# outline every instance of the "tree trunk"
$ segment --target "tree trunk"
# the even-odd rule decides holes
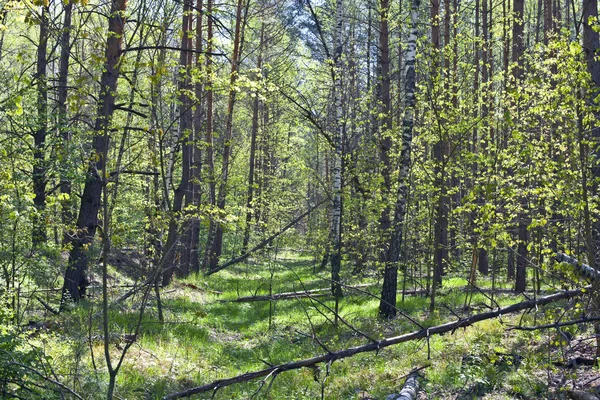
[[[515,278],[515,262],[514,249],[513,249],[509,247],[508,249],[507,260],[507,280],[510,281]]]
[[[59,65],[58,86],[58,101],[57,103],[59,123],[59,129],[63,141],[61,148],[62,163],[69,167],[71,165],[70,161],[69,150],[71,139],[71,132],[68,125],[67,103],[68,89],[68,78],[70,55],[71,52],[70,41],[72,18],[73,0],[69,0],[64,6],[64,17],[63,28],[61,38],[61,48]],[[60,189],[61,193],[64,197],[62,201],[62,221],[66,228],[74,222],[73,202],[71,198],[71,182],[68,172],[62,172]],[[64,244],[68,242],[68,236],[63,239]],[[65,236],[69,233],[69,229],[65,229]]]
[[[98,223],[98,218],[103,182],[100,172],[105,169],[109,146],[109,130],[110,120],[113,115],[119,74],[119,63],[121,55],[121,48],[125,21],[124,14],[126,7],[126,0],[114,0],[111,5],[110,14],[108,18],[108,32],[105,51],[105,65],[101,78],[100,92],[98,102],[97,115],[94,126],[95,135],[93,141],[94,156],[92,155],[82,196],[77,225],[77,232],[71,241],[72,247],[69,257],[69,262],[64,278],[62,305],[65,305],[68,298],[76,302],[84,296],[88,283],[86,275],[89,255],[88,248],[93,242]]]
[[[516,65],[513,71],[514,77],[519,80],[523,71],[522,64],[522,57],[524,50],[524,24],[523,20],[524,8],[524,0],[513,0],[513,11],[514,15],[513,26],[513,45],[512,60]]]
[[[553,0],[544,0],[544,44],[547,45],[550,37],[553,32],[553,18],[554,16],[552,6]]]
[[[206,61],[207,93],[206,97],[207,105],[206,128],[206,146],[207,172],[209,192],[209,201],[213,211],[216,204],[216,182],[214,162],[213,120],[214,93],[212,86],[213,83],[212,78],[213,71],[212,67],[213,33],[212,0],[207,0],[207,52]],[[210,266],[212,250],[212,235],[215,229],[215,223],[214,218],[211,218],[202,266],[203,271],[209,270]]]
[[[196,108],[194,112],[194,130],[192,162],[192,168],[190,174],[191,202],[193,210],[198,213],[201,201],[201,187],[200,187],[202,167],[202,131],[203,127],[202,122],[204,118],[204,103],[202,99],[204,89],[202,82],[197,82],[195,88],[195,93],[197,101]],[[190,222],[189,235],[189,271],[196,273],[200,271],[199,250],[200,224],[199,216],[193,216]],[[204,55],[202,54],[203,48],[203,0],[197,0],[196,43],[197,56],[196,61],[196,66],[198,70],[202,70],[202,63]]]
[[[524,214],[523,212],[520,219],[519,217],[518,228],[518,234],[517,257],[515,291],[521,293],[526,290],[527,274],[527,259],[528,255],[527,244],[529,236],[529,233],[527,229],[528,224],[524,218]],[[526,206],[525,204],[521,204],[522,208]]]
[[[342,73],[343,63],[342,57],[343,53],[343,0],[336,0],[335,33],[334,68],[333,72],[334,84],[333,89],[334,95],[335,117],[335,130],[333,136],[333,150],[331,166],[332,186],[332,202],[330,234],[332,251],[331,260],[332,293],[336,300],[336,305],[339,298],[343,296],[340,281],[341,259],[342,193],[342,164],[343,148],[342,143],[344,130],[343,113],[343,89],[341,77]]]
[[[597,107],[597,101],[596,97],[600,88],[600,62],[598,59],[598,50],[600,47],[600,42],[599,35],[592,25],[596,24],[598,19],[598,8],[597,1],[589,0],[583,0],[583,12],[582,16],[583,28],[583,44],[588,71],[595,86],[594,90],[590,91],[590,103]],[[592,140],[595,150],[595,155],[592,167],[593,183],[591,187],[592,194],[597,196],[598,190],[598,180],[600,177],[600,166],[599,162],[600,152],[600,125],[596,122],[600,117],[600,112],[596,110],[594,114],[597,120],[592,123]],[[600,237],[600,222],[598,218],[597,212],[595,212],[595,220],[591,228],[590,237],[588,246],[589,261],[591,268],[596,268],[600,263],[598,259],[598,240]],[[598,314],[600,307],[600,288],[598,282],[594,282],[594,286],[592,303],[593,307],[593,313]],[[600,356],[600,324],[596,323],[594,326],[596,335],[596,357]],[[584,193],[587,193],[587,188],[583,187]],[[589,210],[586,210],[589,218]]]
[[[391,191],[391,177],[390,152],[392,144],[391,137],[392,122],[390,89],[391,85],[390,66],[389,35],[389,29],[388,25],[390,4],[388,0],[380,0],[380,5],[379,9],[380,15],[379,58],[380,81],[379,88],[378,99],[381,105],[382,122],[380,136],[380,153],[381,171],[383,179],[382,196],[384,203],[380,218],[380,229],[383,240],[381,252],[383,262],[387,257],[387,248],[386,243],[389,237],[389,230],[391,225],[389,204],[387,200]]]
[[[230,162],[232,141],[233,137],[233,114],[236,101],[237,90],[235,90],[235,85],[237,81],[239,64],[242,32],[242,27],[244,18],[242,14],[244,7],[243,0],[237,0],[236,17],[233,51],[231,59],[231,67],[229,87],[229,94],[223,150],[221,175],[219,181],[219,187],[216,205],[218,212],[224,212],[226,201]],[[220,223],[213,219],[209,233],[208,242],[210,244],[209,259],[209,269],[217,268],[219,258],[222,252],[223,229]]]
[[[200,197],[201,149],[201,145],[200,141],[202,128],[203,107],[202,96],[202,85],[199,80],[194,86],[196,104],[194,104],[193,120],[191,123],[192,130],[190,134],[189,144],[190,148],[190,161],[188,189],[185,194],[185,208],[187,212],[185,219],[184,226],[185,230],[182,239],[183,244],[182,248],[180,272],[182,276],[186,276],[193,272],[199,272],[199,264],[198,247],[200,224],[198,216],[200,201]],[[203,15],[202,10],[203,4],[202,0],[197,0],[196,31],[196,67],[200,72],[202,65],[201,66],[202,39],[202,21]],[[190,68],[192,60],[190,58],[189,62]],[[192,24],[190,21],[190,30]]]
[[[180,184],[175,190],[169,224],[167,240],[161,264],[164,268],[163,275],[163,287],[171,282],[173,273],[175,269],[175,258],[180,237],[180,225],[183,202],[189,187],[192,146],[190,143],[191,139],[191,117],[190,100],[187,94],[190,84],[189,68],[191,63],[191,52],[187,51],[191,48],[191,38],[190,33],[192,24],[191,11],[193,7],[193,0],[186,0],[183,7],[182,18],[182,38],[179,65],[180,73],[178,81],[179,125],[179,136],[183,142],[182,146],[182,171]],[[182,276],[187,276],[189,265],[185,264],[178,272]],[[184,243],[180,253],[189,252]]]
[[[402,126],[402,147],[400,157],[400,164],[398,180],[399,184],[396,201],[392,234],[388,251],[388,260],[385,267],[381,299],[379,307],[379,315],[385,318],[390,318],[396,315],[397,269],[397,264],[400,259],[408,193],[408,180],[411,161],[412,139],[413,135],[416,80],[415,64],[417,39],[419,34],[418,27],[418,15],[420,0],[413,0],[411,10],[411,21],[412,29],[408,39],[405,66],[405,98],[404,103],[405,113]]]
[[[47,237],[45,216],[46,204],[46,174],[47,170],[46,159],[46,149],[48,94],[47,91],[47,48],[49,32],[48,23],[48,8],[42,5],[39,24],[40,28],[39,35],[39,42],[37,50],[37,66],[36,75],[37,97],[37,116],[36,127],[34,135],[34,151],[33,174],[34,204],[36,211],[33,217],[32,238],[32,243],[33,247],[45,244]]]
[[[256,144],[259,128],[259,110],[261,103],[258,91],[253,101],[253,111],[251,133],[251,139],[249,160],[248,183],[248,188],[246,206],[247,209],[243,242],[242,249],[242,254],[246,252],[248,247],[250,236],[250,231],[252,219],[252,212],[254,196],[254,186],[256,158]],[[259,49],[259,53],[257,63],[257,69],[260,74],[258,78],[262,79],[262,60],[264,48],[265,32],[265,25],[264,21],[261,25],[261,31]]]
[[[524,292],[526,288],[527,268],[526,270],[528,251],[527,253],[528,227],[525,210],[527,206],[527,198],[520,198],[521,209],[518,216],[518,237],[516,275],[515,291],[520,292]],[[517,82],[521,79],[523,71],[523,64],[522,57],[524,50],[524,40],[523,36],[524,26],[523,18],[524,4],[524,0],[514,0],[513,7],[514,12],[513,31],[513,62],[516,64],[513,70],[514,77]]]
[[[447,200],[445,180],[446,144],[441,132],[438,132],[439,136],[433,147],[433,155],[436,162],[434,170],[435,176],[435,184],[439,191],[439,195],[435,207],[434,248],[434,260],[433,281],[435,285],[441,286],[442,282],[442,276],[444,272],[444,265],[446,261],[447,239]],[[432,75],[441,79],[447,71],[440,71],[440,64],[439,62],[441,54],[440,35],[440,0],[432,0],[431,5],[431,34],[433,49]]]

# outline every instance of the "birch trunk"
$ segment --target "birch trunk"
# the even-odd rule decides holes
[[[405,112],[402,127],[402,143],[400,167],[398,179],[399,183],[391,238],[388,253],[388,261],[385,267],[383,287],[379,309],[380,316],[387,318],[395,316],[396,312],[397,272],[397,264],[401,257],[402,237],[408,192],[408,181],[411,159],[412,139],[413,135],[416,80],[415,64],[417,39],[419,34],[417,23],[420,0],[412,0],[411,17],[412,30],[408,39],[405,66],[405,100],[404,104]]]
[[[335,121],[336,127],[333,137],[333,150],[331,166],[332,186],[332,204],[331,231],[330,229],[332,247],[331,264],[332,288],[332,293],[337,300],[342,296],[342,288],[340,282],[341,258],[341,234],[342,200],[341,192],[342,186],[342,143],[344,130],[343,113],[342,84],[341,76],[342,72],[343,38],[343,0],[336,0],[336,18],[335,39],[334,62],[334,87]]]

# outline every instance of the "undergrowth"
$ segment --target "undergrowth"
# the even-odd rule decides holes
[[[242,303],[228,301],[243,296],[310,290],[329,286],[329,271],[316,271],[310,258],[294,255],[278,259],[237,265],[206,278],[201,275],[177,282],[161,291],[165,322],[159,323],[156,300],[150,296],[142,321],[141,332],[127,354],[117,384],[117,397],[124,399],[159,399],[166,394],[274,365],[367,343],[370,339],[380,339],[420,329],[403,314],[427,327],[488,310],[492,301],[488,295],[474,293],[468,310],[464,310],[466,281],[459,277],[447,277],[435,312],[428,313],[429,299],[419,295],[408,295],[397,305],[402,314],[390,322],[377,319],[379,287],[376,278],[347,277],[345,285],[372,283],[356,292],[348,288],[338,308],[344,322],[334,325],[334,300],[329,297],[308,298]],[[423,389],[429,398],[491,398],[545,398],[553,396],[557,389],[551,387],[551,376],[556,373],[554,362],[564,356],[566,344],[545,331],[523,332],[506,329],[513,325],[543,323],[543,315],[538,312],[526,316],[514,315],[483,321],[471,327],[443,335],[393,346],[374,353],[365,353],[315,368],[282,373],[266,381],[255,381],[226,387],[197,397],[223,399],[248,398],[287,399],[383,399],[389,394],[398,392],[410,370],[423,367]],[[98,298],[91,298],[72,310],[52,319],[51,328],[42,336],[31,338],[49,359],[57,377],[87,399],[103,398],[106,382]],[[111,307],[111,354],[117,359],[124,345],[123,335],[134,331],[142,300],[138,297],[125,304]],[[495,296],[494,301],[503,306],[525,300],[522,296],[504,294]],[[481,286],[490,286],[490,282],[482,281]]]

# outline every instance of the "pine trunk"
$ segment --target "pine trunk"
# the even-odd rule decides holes
[[[236,101],[237,90],[235,90],[235,86],[238,76],[243,18],[242,14],[244,7],[243,0],[238,0],[236,11],[236,19],[233,51],[231,59],[231,67],[229,87],[229,95],[224,139],[221,174],[219,181],[219,189],[216,203],[216,207],[219,212],[225,212],[226,199],[228,187],[228,182],[233,134],[233,114]],[[209,266],[210,270],[216,269],[222,252],[223,234],[223,230],[221,224],[217,221],[213,219],[211,229],[209,233],[208,241],[210,245]]]
[[[179,136],[182,141],[182,169],[181,180],[174,194],[164,255],[161,264],[163,268],[163,286],[167,285],[171,282],[175,267],[175,258],[178,251],[178,245],[180,241],[180,234],[181,214],[184,198],[189,187],[192,146],[190,142],[191,114],[189,97],[186,93],[190,86],[189,69],[192,54],[187,50],[191,48],[190,32],[191,28],[191,11],[193,4],[191,0],[186,0],[183,7],[182,18],[182,38],[179,64],[180,74],[178,81],[179,125]],[[185,277],[188,273],[188,265],[181,264],[177,274]],[[189,251],[183,242],[181,253],[185,253]]]

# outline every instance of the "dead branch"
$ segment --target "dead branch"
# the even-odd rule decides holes
[[[347,358],[362,353],[375,351],[377,352],[384,348],[409,341],[425,338],[435,335],[441,335],[445,333],[452,332],[459,328],[465,328],[478,322],[552,303],[558,301],[582,295],[586,289],[565,291],[515,304],[484,313],[474,315],[470,317],[423,329],[394,337],[383,339],[363,345],[324,354],[314,357],[278,365],[261,370],[247,373],[230,378],[216,380],[208,384],[165,396],[165,400],[184,398],[192,395],[209,391],[214,391],[227,386],[250,381],[267,376],[275,371],[278,373],[315,366],[322,363],[331,363],[336,360]]]
[[[213,269],[206,272],[204,276],[209,276],[226,268],[230,266],[238,263],[245,260],[253,253],[265,247],[275,239],[297,223],[315,210],[326,201],[322,200],[297,217],[289,223],[278,232],[272,235],[268,238],[264,240],[253,248],[240,256],[221,265],[216,267]]]
[[[59,315],[59,311],[56,310],[43,300],[38,296],[34,296],[35,299],[39,301],[46,310],[55,315]]]

